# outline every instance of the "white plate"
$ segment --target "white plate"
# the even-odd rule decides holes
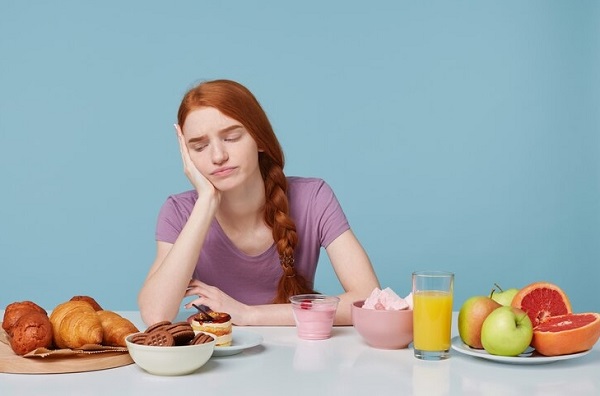
[[[542,364],[554,362],[562,360],[567,360],[577,358],[588,354],[590,350],[574,354],[555,356],[544,356],[537,353],[533,348],[529,348],[523,353],[515,357],[499,356],[490,354],[482,349],[475,349],[470,347],[463,343],[459,336],[457,336],[452,339],[452,349],[453,349],[460,353],[480,358],[504,363],[515,364]]]
[[[228,356],[237,354],[242,352],[243,350],[254,347],[261,344],[263,341],[262,335],[253,332],[240,329],[234,327],[232,331],[232,342],[231,346],[222,346],[214,348],[213,356]]]

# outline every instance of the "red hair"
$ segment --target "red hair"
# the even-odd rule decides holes
[[[283,151],[267,116],[258,101],[248,89],[239,83],[228,80],[214,80],[201,83],[187,92],[183,98],[178,111],[178,124],[183,126],[186,118],[190,112],[201,107],[212,107],[217,109],[225,115],[241,123],[253,138],[260,149],[259,156],[259,166],[265,186],[265,199],[264,218],[266,223],[272,230],[272,234],[279,254],[282,276],[279,282],[277,293],[273,300],[274,303],[284,303],[289,302],[289,297],[296,294],[315,293],[303,276],[295,271],[294,264],[294,251],[298,241],[295,224],[289,213],[289,209],[287,193],[287,180],[283,171],[285,161]]]

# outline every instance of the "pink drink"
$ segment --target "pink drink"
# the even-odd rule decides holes
[[[293,310],[297,328],[298,336],[303,339],[313,340],[317,340],[330,338],[338,302],[340,298],[331,296],[315,295],[304,295],[294,296],[291,298]]]

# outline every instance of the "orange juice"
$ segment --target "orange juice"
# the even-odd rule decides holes
[[[417,291],[413,296],[414,301],[413,314],[413,339],[415,349],[425,351],[447,351],[450,347],[452,312],[452,294],[448,292],[438,291]]]

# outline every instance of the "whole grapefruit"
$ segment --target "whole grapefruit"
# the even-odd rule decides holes
[[[553,356],[570,354],[585,351],[591,349],[600,337],[600,314],[596,313],[571,313],[567,314],[549,317],[543,322],[534,327],[531,345],[540,353],[547,356]]]

